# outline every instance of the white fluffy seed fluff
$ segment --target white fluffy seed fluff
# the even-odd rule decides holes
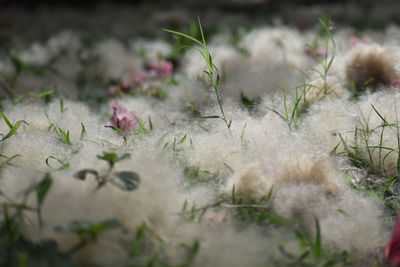
[[[168,84],[163,88],[170,96],[164,100],[156,100],[149,96],[121,96],[117,99],[128,111],[132,110],[147,130],[124,139],[109,128],[111,112],[107,102],[93,109],[86,104],[64,99],[64,111],[57,98],[48,104],[36,102],[4,103],[4,112],[13,123],[24,120],[16,134],[0,143],[0,153],[7,156],[20,155],[1,168],[0,191],[14,201],[21,200],[21,192],[38,181],[49,171],[54,183],[42,207],[44,227],[40,230],[35,213],[26,213],[27,235],[34,240],[54,238],[63,252],[69,250],[78,240],[73,234],[55,232],[54,227],[76,220],[99,221],[115,217],[124,228],[111,229],[74,255],[74,260],[83,265],[110,266],[121,257],[141,224],[145,223],[151,233],[152,248],[161,250],[177,264],[186,257],[181,244],[192,244],[198,239],[201,247],[192,266],[260,266],[281,255],[277,247],[285,240],[289,248],[294,241],[287,232],[279,230],[266,231],[257,226],[246,228],[238,227],[232,211],[208,210],[205,215],[209,223],[188,221],[182,218],[182,208],[186,200],[188,209],[215,203],[218,198],[234,195],[243,204],[252,204],[270,194],[269,208],[278,216],[288,219],[295,219],[310,233],[315,233],[315,218],[319,219],[324,249],[339,252],[345,250],[359,253],[360,257],[371,255],[383,245],[389,233],[385,223],[388,217],[382,203],[347,186],[345,170],[350,162],[330,154],[334,150],[340,154],[346,153],[346,146],[358,148],[357,153],[376,173],[397,175],[398,133],[389,124],[397,123],[400,109],[400,93],[389,83],[399,78],[395,65],[399,50],[381,45],[356,45],[349,53],[350,45],[342,45],[326,79],[313,75],[306,79],[310,85],[304,97],[308,105],[301,106],[297,112],[302,116],[296,123],[290,117],[297,114],[283,105],[294,107],[297,86],[304,81],[300,69],[308,69],[318,62],[305,54],[306,37],[297,31],[281,27],[253,29],[240,42],[241,50],[234,46],[222,35],[210,40],[209,50],[223,77],[222,85],[224,113],[233,122],[229,130],[221,119],[203,119],[198,116],[220,115],[220,110],[215,101],[210,100],[211,92],[196,78],[204,68],[204,63],[195,49],[187,50],[182,67],[175,75],[176,84]],[[168,55],[173,50],[167,43],[154,41],[134,41],[129,48],[111,38],[97,44],[93,51],[99,55],[104,77],[119,78],[143,68],[139,50],[146,50],[146,60]],[[84,182],[73,177],[81,169],[94,169],[101,174],[107,173],[108,164],[96,157],[104,152],[130,153],[131,157],[116,164],[114,171],[131,171],[140,174],[140,183],[136,191],[126,192],[109,183],[97,190],[95,177],[89,174]],[[28,62],[42,62],[48,55],[48,50],[54,51],[61,47],[78,47],[81,40],[70,32],[48,41],[46,46],[35,45],[20,54]],[[249,112],[239,103],[241,93],[252,100],[259,99],[260,106]],[[190,169],[206,179],[207,183],[192,183],[185,173]],[[70,80],[76,73],[71,72],[64,84],[76,96],[80,92]],[[66,144],[54,128],[68,131],[72,145]],[[351,100],[351,82],[362,96]],[[1,121],[0,132],[6,134],[10,128]],[[343,44],[350,33],[337,33]],[[74,64],[67,60],[59,65],[60,70]],[[185,113],[192,105],[196,108],[193,116]],[[69,168],[55,171],[62,163],[69,163]],[[39,78],[32,78],[33,86],[44,81]],[[35,207],[36,199],[32,196],[27,202]],[[366,86],[364,82],[373,77],[374,82]],[[394,148],[392,154],[383,147]],[[82,136],[83,125],[87,133]],[[391,39],[392,44],[400,41]],[[284,90],[286,98],[280,95]]]

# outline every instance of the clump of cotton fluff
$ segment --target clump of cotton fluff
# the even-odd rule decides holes
[[[197,122],[200,127],[188,127],[188,135],[191,139],[191,149],[185,150],[185,156],[186,162],[189,166],[196,167],[203,171],[208,171],[215,174],[219,174],[219,176],[224,177],[231,172],[231,167],[235,168],[236,162],[240,161],[241,153],[246,142],[247,137],[245,137],[248,125],[252,119],[250,115],[241,108],[229,101],[225,101],[223,109],[228,121],[232,119],[232,124],[228,130],[226,123],[221,119],[203,119]],[[221,115],[218,105],[202,109],[201,114]]]
[[[391,175],[397,175],[396,161],[398,148],[397,145],[397,132],[392,124],[397,125],[399,115],[397,110],[399,94],[390,90],[382,90],[384,91],[366,95],[361,98],[356,103],[346,100],[325,100],[318,103],[309,110],[309,114],[305,119],[301,131],[307,133],[307,135],[323,149],[327,152],[335,150],[336,153],[344,153],[346,145],[357,155],[363,159],[370,171]],[[353,151],[350,147],[357,147],[357,151]],[[384,118],[389,125],[385,125]]]
[[[125,47],[118,41],[114,39],[109,39],[101,42],[96,46],[95,51],[100,57],[102,62],[102,66],[104,75],[109,78],[118,78],[123,77],[127,75],[131,75],[135,71],[141,70],[142,61],[132,50]]]
[[[398,26],[391,24],[393,25],[388,25],[385,30],[380,36],[385,44],[389,46],[398,46],[400,43],[400,36],[399,38],[400,29]]]
[[[131,48],[138,54],[143,54],[144,57],[148,60],[156,60],[160,58],[165,58],[171,54],[172,53],[172,49],[171,45],[164,41],[160,40],[136,40],[132,42],[131,43]]]
[[[215,229],[211,229],[201,243],[201,248],[194,262],[194,266],[261,266],[268,262],[268,254],[264,251],[269,251],[267,239],[260,236],[260,229],[249,229],[238,231],[232,227],[228,227],[225,225],[221,225]]]
[[[79,70],[80,66],[76,59],[76,54],[81,46],[80,39],[78,35],[71,32],[63,32],[52,37],[46,43],[34,43],[29,47],[21,51],[16,51],[16,57],[24,63],[29,65],[34,71],[22,71],[19,75],[15,85],[14,84],[16,93],[35,92],[46,89],[56,88],[59,93],[72,98],[77,96],[77,92],[75,80]],[[7,72],[11,73],[15,70],[10,70]]]
[[[44,45],[37,43],[35,43],[26,50],[22,51],[19,53],[19,57],[24,63],[31,64],[38,64],[38,65],[47,63],[50,59],[51,55],[48,50]]]
[[[51,37],[47,42],[47,46],[52,53],[57,53],[63,50],[65,50],[69,52],[67,53],[72,53],[77,51],[81,46],[81,40],[79,34],[76,33],[72,31],[63,31]]]
[[[400,95],[398,92],[387,90],[373,94],[369,94],[360,99],[359,106],[360,110],[358,115],[357,132],[358,137],[356,141],[356,145],[361,147],[360,154],[368,164],[372,171],[376,171],[385,174],[394,176],[398,175],[397,167],[398,150],[398,133],[396,129],[399,122],[398,119],[400,115],[398,110]],[[371,129],[369,133],[366,129]]]
[[[138,122],[144,123],[145,128],[149,130],[151,128],[158,131],[166,130],[170,130],[170,128],[176,128],[181,127],[184,122],[185,125],[188,118],[182,111],[179,106],[170,105],[171,102],[161,102],[157,100],[146,97],[126,97],[116,100],[120,103],[129,111],[133,111]],[[106,113],[110,113],[109,108],[105,107]],[[151,121],[151,127],[149,126]]]
[[[344,88],[344,84],[342,84],[340,80],[334,76],[328,76],[324,78],[322,77],[317,77],[313,80],[306,86],[307,90],[305,96],[304,96],[307,103],[310,104],[314,103],[326,97],[333,98],[338,98],[348,96],[349,92]]]
[[[242,75],[241,72],[245,69],[244,64],[246,64],[246,57],[229,44],[227,38],[224,36],[216,36],[208,45],[208,49],[211,55],[213,62],[217,67],[222,77],[222,89],[224,96],[231,96],[236,97],[240,96],[240,91],[237,92],[237,87],[236,89],[229,86],[229,80],[233,78],[236,75]],[[197,79],[199,76],[205,80],[209,79],[202,72],[207,69],[207,65],[200,53],[194,47],[185,54],[183,61],[184,74],[191,79]]]
[[[263,94],[276,92],[282,89],[289,89],[298,84],[301,79],[301,74],[299,70],[309,65],[308,60],[304,53],[304,43],[301,35],[297,32],[284,28],[280,29],[269,28],[265,29],[255,30],[245,36],[239,45],[246,53],[241,53],[229,44],[226,38],[219,36],[214,39],[210,42],[209,49],[214,62],[222,74],[222,91],[224,96],[240,99],[241,94],[252,99],[262,96]],[[191,49],[185,57],[185,70],[188,75],[196,77],[205,69],[205,62],[195,49]]]
[[[273,138],[272,133],[266,134],[264,138],[258,134],[257,144],[263,152],[255,150],[250,144],[244,154],[249,153],[249,157],[254,157],[259,162],[250,164],[233,175],[225,191],[231,195],[234,184],[237,197],[251,203],[264,197],[272,190],[272,206],[277,215],[289,218],[298,218],[307,229],[312,232],[315,228],[314,220],[316,216],[321,222],[322,235],[327,246],[339,251],[343,249],[354,250],[365,255],[371,252],[384,241],[387,233],[381,219],[383,208],[374,201],[347,188],[343,181],[343,175],[339,172],[338,167],[334,160],[327,156],[327,153],[311,143],[303,135],[284,134]],[[361,236],[359,229],[368,230],[368,236]],[[248,140],[252,140],[250,127],[247,133]],[[339,230],[330,232],[330,228],[333,224]],[[377,242],[369,243],[364,241],[372,238]],[[348,216],[337,211],[342,209]]]
[[[73,164],[69,170],[52,174],[54,183],[46,198],[45,202],[42,208],[43,219],[45,223],[44,228],[40,231],[35,227],[36,223],[29,227],[29,235],[36,240],[47,238],[55,239],[63,251],[67,250],[77,244],[78,239],[71,234],[54,232],[54,227],[66,224],[74,220],[85,220],[93,223],[109,219],[117,219],[123,226],[124,231],[120,229],[109,230],[105,235],[100,235],[95,242],[87,246],[74,255],[74,259],[81,264],[99,264],[107,266],[117,259],[123,258],[126,245],[133,239],[136,228],[143,222],[162,239],[168,240],[168,229],[172,227],[179,218],[178,214],[181,210],[185,195],[179,189],[180,172],[170,165],[164,160],[149,154],[142,150],[129,160],[119,163],[114,171],[134,171],[138,173],[141,179],[138,189],[132,192],[125,192],[109,183],[96,191],[96,185],[92,176],[88,177],[86,181],[80,181],[73,177],[74,173],[79,170]],[[15,183],[23,181],[27,186],[32,180],[32,176],[27,173],[19,179],[19,177],[14,177],[18,172],[3,174],[4,188],[7,192],[12,192]],[[101,173],[105,172],[105,166],[96,165],[96,169]],[[29,216],[30,221],[35,222],[35,216]],[[81,154],[75,155],[82,160]],[[97,157],[92,154],[93,158]]]
[[[270,120],[250,118],[242,115],[237,117],[235,121],[238,126],[246,120],[247,124],[241,149],[239,153],[225,161],[235,173],[227,176],[221,186],[221,191],[229,195],[235,192],[236,199],[241,199],[246,203],[253,203],[272,192],[272,208],[277,215],[287,218],[298,218],[309,232],[315,231],[314,217],[320,220],[326,247],[341,252],[342,248],[359,252],[363,255],[368,255],[382,242],[387,234],[380,219],[382,215],[382,208],[372,200],[347,188],[343,181],[343,177],[335,160],[329,156],[329,152],[323,148],[305,133],[292,132],[286,124],[280,124],[279,120]],[[221,155],[215,147],[200,147],[208,157],[202,156],[202,160],[211,159],[210,164],[217,162],[211,155]],[[216,133],[211,133],[211,138],[203,144],[210,144],[213,139],[223,147],[229,145],[229,141],[223,140],[222,135],[219,140]],[[369,231],[367,236],[359,237],[359,232],[357,227]],[[331,224],[342,232],[334,231],[329,233]],[[368,238],[374,238],[376,242],[364,244]],[[223,169],[223,161],[215,165]],[[198,139],[193,137],[193,142],[195,146]],[[233,136],[237,133],[234,127]],[[337,210],[344,210],[343,214]],[[345,216],[347,212],[352,215]],[[225,139],[229,138],[227,133]],[[357,211],[358,207],[363,208]]]
[[[318,186],[311,184],[288,184],[277,191],[272,201],[274,210],[278,215],[289,218],[295,218],[299,219],[307,230],[315,234],[315,217],[319,220],[321,231],[322,241],[326,249],[331,249],[335,251],[353,251],[364,256],[370,255],[378,247],[385,242],[388,235],[388,232],[382,219],[383,213],[383,209],[379,203],[368,197],[350,189],[342,188],[341,193],[338,195],[327,197],[325,192]]]
[[[178,74],[174,77],[178,82],[178,84],[169,86],[166,89],[168,96],[164,101],[167,106],[173,107],[177,110],[190,110],[195,113],[200,109],[205,106],[210,102],[210,91],[204,87],[204,83],[202,81],[185,77],[182,75]]]
[[[343,146],[340,145],[342,138],[350,146],[354,146],[354,134],[355,126],[357,123],[357,113],[358,111],[357,106],[350,101],[344,98],[338,99],[326,98],[316,103],[310,107],[300,127],[299,131],[303,133],[307,139],[309,139],[327,153],[332,152],[336,147],[336,152],[340,153],[344,152]]]
[[[75,52],[79,49],[80,45],[80,39],[78,35],[72,32],[66,31],[53,36],[45,43],[34,43],[29,47],[17,53],[17,57],[23,62],[27,64],[40,65],[48,64],[50,60],[57,55],[62,52],[66,52],[71,53]]]
[[[48,171],[49,169],[46,163],[46,159],[51,156],[63,161],[67,161],[71,158],[71,154],[79,150],[82,144],[80,142],[82,134],[90,139],[94,142],[101,142],[102,138],[118,144],[123,141],[112,135],[112,130],[104,128],[106,124],[98,117],[91,112],[86,105],[76,103],[68,101],[64,102],[64,110],[61,111],[59,102],[55,101],[48,106],[43,106],[38,104],[28,105],[20,104],[15,106],[11,106],[5,109],[5,113],[13,123],[21,120],[25,121],[18,130],[17,134],[8,139],[2,145],[2,153],[11,156],[17,154],[21,155],[14,159],[13,163],[19,166],[24,166],[39,171]],[[60,129],[69,135],[71,145],[65,144],[65,140],[60,134]],[[9,130],[3,121],[2,125],[1,132],[6,134]],[[55,163],[52,159],[50,163]]]
[[[1,180],[2,188],[10,199],[19,200],[23,190],[40,181],[46,171],[53,171],[44,162],[47,155],[54,155],[70,165],[67,169],[51,173],[53,184],[42,207],[43,219],[45,223],[43,229],[39,230],[36,221],[36,217],[32,214],[27,217],[32,224],[28,226],[28,236],[36,240],[47,238],[55,239],[64,252],[77,244],[78,240],[73,234],[54,232],[54,227],[65,224],[74,220],[85,220],[93,223],[112,218],[117,219],[124,227],[124,232],[120,229],[110,230],[77,253],[74,258],[78,263],[109,265],[116,259],[126,256],[123,252],[129,242],[133,239],[136,228],[143,222],[162,239],[169,240],[168,232],[179,218],[178,214],[187,195],[181,189],[182,171],[164,157],[161,151],[148,150],[144,147],[136,144],[132,146],[128,145],[122,149],[131,154],[131,158],[120,162],[114,166],[114,171],[134,171],[140,175],[140,181],[138,189],[132,192],[126,192],[109,183],[97,190],[94,176],[89,175],[84,182],[73,177],[79,171],[87,168],[96,170],[101,175],[105,174],[108,167],[106,162],[96,158],[105,151],[114,151],[115,147],[107,143],[101,143],[97,137],[101,136],[110,140],[108,136],[104,135],[99,127],[95,127],[100,119],[95,114],[86,114],[90,117],[94,117],[95,123],[86,122],[88,127],[86,138],[79,141],[80,147],[72,154],[63,143],[58,140],[46,129],[42,129],[39,116],[40,112],[21,117],[31,122],[33,128],[29,130],[23,129],[14,136],[4,142],[7,153],[11,151],[21,153],[22,160],[15,164],[19,167],[9,166],[5,167]],[[63,117],[64,123],[72,126],[80,123],[81,119],[85,117],[85,108],[77,104],[67,103],[65,113]],[[31,196],[27,205],[36,205],[35,198]],[[69,127],[73,137],[76,133],[73,127]],[[59,155],[64,153],[69,155],[66,160]],[[83,117],[75,116],[74,112],[78,113]],[[57,118],[57,123],[61,123],[61,118]],[[23,110],[31,113],[33,109]],[[40,122],[35,125],[35,119]]]
[[[247,66],[244,66],[248,74],[244,80],[242,85],[239,79],[236,80],[239,84],[240,89],[247,95],[249,90],[249,96],[258,96],[262,93],[269,93],[278,91],[280,88],[289,89],[299,84],[301,76],[299,69],[307,69],[309,66],[309,61],[304,52],[305,45],[304,38],[296,31],[285,28],[264,28],[255,30],[245,36],[241,44],[249,53],[249,58]],[[244,81],[249,81],[252,83],[245,83]]]
[[[259,141],[258,145],[262,147],[263,152],[253,144],[248,149],[245,153],[250,153],[244,160],[249,162],[247,166],[243,164],[241,169],[233,175],[226,188],[226,192],[233,192],[233,187],[238,196],[247,202],[253,202],[269,194],[269,193],[278,191],[287,184],[308,184],[317,186],[327,195],[333,195],[340,194],[342,185],[340,181],[334,166],[326,155],[318,151],[317,147],[306,143],[300,138],[290,134],[279,137],[280,141],[276,143],[272,143],[272,139],[279,138],[266,135],[257,140],[266,138],[268,141]],[[290,147],[294,143],[296,148],[302,147],[301,152]]]
[[[348,59],[346,69],[347,78],[350,83],[354,85],[357,91],[364,91],[367,87],[371,86],[375,87],[379,85],[389,85],[394,81],[400,78],[396,65],[399,61],[397,54],[389,49],[376,45],[363,46],[359,45],[353,49]]]
[[[16,155],[20,155],[11,162],[19,166],[24,166],[39,171],[44,171],[48,169],[45,163],[46,158],[52,155],[57,156],[66,152],[64,148],[61,146],[57,136],[51,134],[47,131],[48,123],[43,113],[43,108],[37,106],[31,107],[25,106],[18,109],[10,110],[6,110],[5,112],[10,120],[14,123],[20,120],[24,120],[29,125],[22,124],[18,130],[17,134],[3,142],[1,148],[2,152],[1,153],[9,156]],[[1,132],[6,135],[10,128],[2,121]]]

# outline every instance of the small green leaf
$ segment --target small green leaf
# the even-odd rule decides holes
[[[129,249],[129,255],[133,256],[138,255],[140,255],[142,248],[142,244],[146,230],[146,225],[147,224],[143,223],[136,229],[135,239],[134,239],[132,244],[130,248]]]
[[[7,139],[15,134],[16,134],[16,133],[18,129],[21,125],[23,123],[28,124],[25,121],[21,120],[20,121],[16,121],[18,122],[14,125],[12,127],[10,130],[0,141],[1,142]]]
[[[115,153],[103,152],[103,155],[97,155],[98,158],[104,160],[108,162],[110,166],[110,168],[112,168],[118,160],[118,155]]]
[[[115,126],[108,125],[103,127],[110,128],[119,134],[123,133],[121,132],[123,131],[119,128]]]
[[[184,37],[191,40],[201,46],[205,45],[200,41],[195,38],[183,33],[171,30],[166,29],[162,29],[165,31],[173,34],[179,36]]]
[[[132,156],[131,155],[130,153],[126,153],[124,154],[118,158],[117,162],[118,160],[118,162],[123,160],[128,159]]]
[[[81,121],[81,132],[80,137],[81,139],[87,135],[85,127],[85,126]]]
[[[39,99],[41,98],[45,98],[55,93],[57,91],[54,89],[53,89],[39,93],[27,93],[23,94],[14,100],[13,103],[14,105],[19,103],[20,102],[24,99],[28,97],[31,97]]]
[[[44,200],[48,193],[53,183],[52,179],[48,173],[47,173],[43,179],[41,181],[36,187],[37,200],[39,207],[43,205]]]
[[[88,242],[96,239],[100,233],[104,232],[104,231],[112,228],[121,227],[121,225],[118,220],[114,219],[108,219],[98,223],[94,223],[84,220],[75,220],[63,225],[59,225],[54,228],[55,232],[63,233],[64,232],[70,232],[76,234],[80,241],[80,242],[69,250],[69,253],[72,253],[80,249],[85,246]]]
[[[59,133],[63,140],[66,145],[72,145],[71,141],[70,140],[70,136],[69,131],[65,132],[63,129],[59,128],[58,129]]]
[[[241,92],[240,96],[242,105],[248,110],[250,111],[253,110],[256,105],[254,101],[253,101],[247,97],[245,96],[243,92]]]
[[[315,218],[316,231],[316,235],[315,240],[313,244],[312,249],[313,254],[316,259],[320,259],[322,256],[321,238],[320,224],[319,223],[318,219]]]
[[[1,115],[6,123],[11,130],[13,127],[13,125],[7,117],[3,112],[0,112]]]
[[[76,173],[75,173],[74,177],[80,180],[85,180],[87,175],[87,174],[91,174],[97,177],[96,178],[100,177],[99,176],[97,171],[92,169],[84,169],[82,170],[81,170]]]
[[[69,163],[65,163],[62,161],[53,156],[48,156],[50,157],[47,157],[45,161],[47,166],[52,169],[55,170],[60,170],[68,168],[70,166]],[[52,159],[56,161],[61,164],[60,166],[56,168],[50,165],[50,159]]]
[[[38,205],[37,211],[38,223],[41,229],[43,227],[43,223],[41,209],[43,203],[53,183],[53,181],[49,174],[47,173],[43,179],[37,184],[27,190],[27,194],[33,190],[36,192],[37,202],[37,207]]]
[[[181,144],[186,140],[187,136],[186,133],[177,143],[177,144]]]
[[[212,115],[210,116],[202,116],[199,118],[206,119],[217,119],[221,117],[217,115]]]
[[[140,182],[140,177],[137,173],[129,171],[121,171],[123,172],[118,172],[113,174],[119,179],[112,180],[112,183],[121,189],[125,191],[131,191],[137,189],[138,186]]]

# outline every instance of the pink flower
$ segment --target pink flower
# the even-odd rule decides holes
[[[306,51],[306,55],[310,57],[314,57],[315,59],[315,57],[322,58],[326,56],[326,53],[325,48],[321,47],[319,47],[314,51],[309,47],[307,47]]]
[[[350,37],[350,42],[352,45],[363,44],[361,43],[366,44],[370,44],[372,43],[372,39],[370,37],[366,36],[362,38],[359,38],[353,35],[353,36]]]
[[[149,77],[149,74],[147,72],[141,71],[137,71],[132,74],[132,81],[135,85],[139,85],[144,83]]]
[[[171,76],[173,72],[173,63],[169,61],[165,60],[160,60],[162,61],[153,61],[149,62],[148,66],[151,72],[158,76],[163,77],[163,78]]]
[[[392,236],[391,240],[388,243],[385,248],[385,257],[389,262],[392,266],[396,266],[400,264],[400,216],[398,216],[395,224],[393,229]]]
[[[119,86],[113,85],[111,86],[110,86],[107,88],[107,92],[109,96],[114,96],[118,94],[118,92],[119,94],[121,90],[120,90]]]
[[[113,114],[110,121],[113,126],[117,127],[124,133],[135,129],[137,125],[136,117],[134,112],[132,111],[128,111],[122,106],[117,102],[113,100],[112,99],[109,103],[113,111]]]
[[[399,87],[400,85],[400,79],[394,79],[396,80],[392,80],[390,83],[391,86],[394,87]]]

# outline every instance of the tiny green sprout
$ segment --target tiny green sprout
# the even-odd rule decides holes
[[[62,139],[65,144],[71,146],[72,144],[71,140],[70,139],[70,135],[69,130],[66,131],[58,127],[57,128],[56,126],[55,131]]]
[[[119,128],[115,126],[109,125],[103,126],[106,128],[110,128],[116,132],[116,133],[121,134],[122,134],[122,130]]]
[[[80,220],[79,222],[78,220],[72,221],[66,224],[57,226],[54,228],[55,232],[62,233],[73,233],[79,238],[79,242],[76,245],[69,249],[69,253],[74,253],[78,251],[84,247],[90,242],[95,241],[99,235],[107,230],[122,227],[119,221],[115,219],[109,219],[97,223],[93,223],[88,221]]]
[[[81,122],[81,130],[80,139],[82,139],[86,136],[87,136],[85,125]]]
[[[188,267],[192,265],[200,249],[200,243],[197,239],[191,246],[184,244],[180,245],[186,250],[186,258],[184,262],[180,266],[184,267]]]
[[[21,95],[13,101],[14,106],[15,105],[21,102],[25,99],[29,97],[30,97],[38,99],[45,99],[49,97],[55,93],[57,91],[54,89],[53,89],[39,93],[26,93]]]
[[[315,218],[316,234],[316,236],[314,241],[312,244],[312,252],[314,257],[318,260],[323,256],[321,240],[321,233],[320,226],[319,222],[317,218]]]
[[[70,167],[70,165],[69,163],[65,163],[61,160],[53,156],[48,156],[45,161],[47,166],[51,169],[54,170],[62,170]],[[59,166],[55,167],[51,164],[51,161],[56,161]]]
[[[142,223],[136,230],[135,237],[128,251],[130,256],[137,256],[143,253],[143,245],[145,236],[147,229],[147,227],[145,223]]]
[[[10,162],[14,159],[21,156],[20,154],[16,154],[11,156],[3,155],[5,154],[0,154],[0,157],[5,159],[5,161],[1,163],[0,164],[0,168],[1,168],[8,164],[9,165],[13,165]]]
[[[153,130],[153,126],[150,114],[148,117],[149,129],[150,131]]]
[[[43,227],[43,222],[41,208],[43,204],[45,199],[49,192],[53,184],[53,181],[49,173],[46,173],[43,179],[39,182],[31,186],[27,189],[24,191],[24,195],[27,196],[31,193],[34,192],[36,193],[37,206],[37,210],[38,223],[41,228]]]
[[[12,124],[11,122],[4,113],[0,111],[0,114],[3,119],[7,125],[10,129],[8,133],[1,138],[0,141],[1,142],[9,138],[17,133],[17,131],[21,125],[23,123],[27,125],[29,125],[26,121],[22,120],[17,121],[15,124]]]
[[[254,110],[254,109],[256,106],[256,102],[247,97],[243,92],[241,92],[240,97],[242,105],[248,110],[250,111]]]
[[[216,118],[220,119],[224,121],[230,133],[231,133],[230,126],[231,128],[232,121],[227,118],[224,111],[223,106],[223,100],[220,91],[220,83],[221,79],[218,68],[213,62],[211,55],[209,52],[205,38],[201,22],[198,16],[198,25],[201,37],[201,40],[189,35],[184,33],[166,29],[163,30],[168,32],[174,35],[174,36],[178,36],[183,37],[193,42],[201,47],[201,49],[197,48],[196,49],[203,58],[206,64],[207,68],[204,72],[208,78],[208,81],[213,90],[217,100],[221,115],[206,116],[201,118]]]
[[[67,110],[64,106],[64,101],[62,97],[59,98],[60,112],[62,113]]]
[[[116,155],[118,154],[107,152],[103,152],[103,155],[99,155],[97,156],[99,159],[107,161],[109,165],[109,167],[106,173],[102,175],[96,170],[92,169],[84,169],[79,171],[75,173],[74,177],[80,180],[86,180],[86,178],[89,174],[94,176],[97,182],[97,190],[104,186],[105,184],[109,183],[119,188],[124,191],[132,191],[138,188],[140,181],[140,176],[136,172],[128,171],[112,172],[113,168],[116,163],[120,161],[125,159],[130,158],[130,154],[126,153],[121,156]]]
[[[122,156],[118,156],[116,153],[108,152],[103,152],[103,155],[97,155],[97,158],[107,161],[109,165],[109,166],[111,170],[114,166],[116,162],[131,158],[130,157],[130,154],[128,153],[123,154]]]

